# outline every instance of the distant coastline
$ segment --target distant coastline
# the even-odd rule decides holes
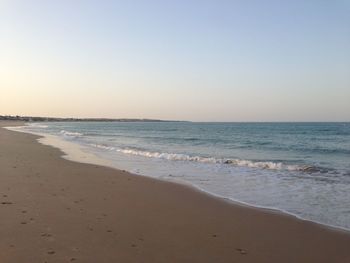
[[[36,122],[44,122],[42,121],[49,122],[85,122],[83,121],[92,122],[90,121],[99,122],[185,122],[183,121],[164,120],[154,119],[147,119],[125,118],[115,118],[117,119],[111,118],[67,118],[49,117],[27,116],[23,116],[15,115],[17,116],[9,115],[0,115],[0,120],[15,121]]]
[[[312,120],[304,121],[293,120],[283,121],[223,121],[199,121],[177,120],[165,120],[155,119],[121,118],[73,118],[53,117],[31,116],[9,115],[0,115],[0,120],[13,121],[36,122],[182,122],[191,123],[195,122],[204,123],[349,123],[350,120],[334,121],[327,120],[323,121]]]

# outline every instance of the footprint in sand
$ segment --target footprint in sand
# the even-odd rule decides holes
[[[238,248],[236,249],[240,254],[245,255],[247,254],[247,251],[241,248]]]
[[[4,201],[5,202],[1,202],[1,204],[5,205],[9,205],[14,204],[12,202]]]
[[[51,255],[55,254],[55,251],[51,250],[47,252],[50,256]]]

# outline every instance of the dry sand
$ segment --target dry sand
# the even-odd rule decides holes
[[[59,150],[36,142],[37,136],[0,129],[0,263],[89,262],[97,263],[112,262],[263,262],[269,263],[306,262],[345,263],[350,262],[350,234],[332,229],[310,222],[299,220],[291,216],[265,210],[246,207],[215,198],[181,185],[156,180],[105,167],[68,161],[60,157],[64,154]],[[14,122],[0,122],[0,126],[14,126]]]

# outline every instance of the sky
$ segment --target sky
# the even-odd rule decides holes
[[[212,121],[350,121],[350,0],[252,1],[248,0],[234,1],[212,0],[142,1],[62,0],[58,1],[14,0],[0,0],[0,115],[21,115],[63,117],[148,118],[175,120]]]

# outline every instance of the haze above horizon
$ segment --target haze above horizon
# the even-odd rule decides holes
[[[345,0],[325,1],[113,1],[30,1],[6,0],[0,2],[0,115],[16,115],[57,117],[136,118],[201,121],[350,121],[350,2]]]

